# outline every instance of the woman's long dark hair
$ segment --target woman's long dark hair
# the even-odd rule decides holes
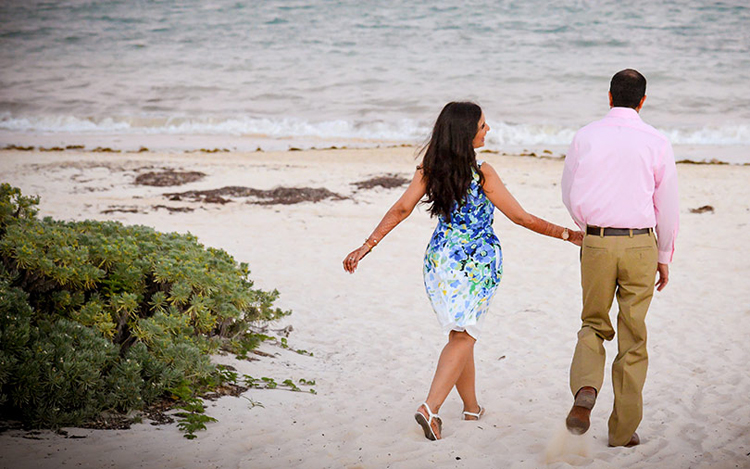
[[[450,222],[452,208],[457,201],[460,205],[467,194],[473,175],[473,169],[480,174],[480,184],[485,181],[478,167],[473,142],[478,130],[478,124],[483,111],[477,104],[469,102],[450,102],[442,110],[436,121],[430,140],[420,152],[424,155],[421,165],[426,183],[426,199],[424,203],[429,204],[428,212],[433,216],[441,215]]]

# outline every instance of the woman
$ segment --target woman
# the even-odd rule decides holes
[[[418,202],[426,195],[429,213],[439,219],[426,251],[423,271],[426,290],[438,319],[449,339],[441,354],[428,396],[418,409],[415,418],[422,428],[427,439],[436,440],[441,439],[442,421],[437,412],[454,385],[463,401],[463,420],[480,420],[485,410],[477,401],[475,390],[474,344],[480,333],[480,322],[502,277],[502,254],[499,241],[492,228],[495,206],[515,223],[539,233],[569,241],[580,246],[583,234],[547,222],[526,212],[508,191],[495,171],[489,164],[476,160],[475,149],[483,146],[485,136],[490,128],[480,107],[474,103],[452,102],[444,107],[435,124],[430,141],[422,150],[423,159],[406,191],[388,211],[364,244],[347,255],[343,262],[345,271],[353,273],[361,260],[397,225],[409,216]]]

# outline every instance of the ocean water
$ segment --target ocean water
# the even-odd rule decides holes
[[[482,106],[492,129],[487,138],[487,147],[567,145],[576,129],[606,113],[609,78],[623,68],[638,68],[649,81],[642,118],[669,135],[676,145],[732,148],[730,159],[750,160],[750,5],[747,1],[659,0],[644,2],[621,0],[502,1],[495,0],[410,2],[382,0],[283,0],[65,1],[3,0],[0,4],[0,143],[13,144],[43,137],[74,143],[85,137],[117,136],[122,145],[136,146],[148,136],[166,140],[200,136],[249,148],[270,142],[283,147],[335,142],[364,145],[424,142],[441,107],[450,100],[474,100]]]

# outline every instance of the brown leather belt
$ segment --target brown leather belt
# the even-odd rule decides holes
[[[634,235],[647,234],[653,231],[653,228],[637,229],[615,228],[604,228],[593,226],[587,226],[586,232],[588,235],[605,236],[629,236]]]

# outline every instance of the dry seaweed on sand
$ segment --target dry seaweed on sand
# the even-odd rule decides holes
[[[143,412],[143,416],[151,421],[151,426],[170,424],[174,423],[175,419],[166,413],[174,407],[174,400],[164,398],[146,407]]]
[[[249,389],[249,387],[236,384],[232,383],[225,383],[209,391],[204,393],[201,397],[204,399],[214,401],[223,396],[229,396],[238,397]]]
[[[676,164],[681,164],[704,165],[728,165],[729,163],[714,159],[703,161],[697,161],[685,159],[681,159],[683,160],[676,161]]]
[[[371,189],[375,187],[383,187],[389,189],[403,186],[409,183],[409,179],[395,174],[386,174],[386,175],[374,177],[366,180],[352,183],[350,184],[357,187],[358,190],[367,189]]]
[[[696,208],[691,208],[689,211],[692,213],[699,213],[697,214],[704,213],[712,213],[714,212],[714,208],[710,205],[706,205]]]
[[[114,413],[103,413],[103,414],[80,425],[81,428],[98,429],[121,430],[130,429],[133,419],[129,418],[125,415]]]
[[[178,212],[193,212],[195,209],[191,207],[172,207],[160,204],[152,206],[152,209],[156,210],[161,209],[165,209],[171,213]]]
[[[160,187],[169,186],[175,186],[198,181],[204,178],[207,174],[197,171],[176,171],[168,168],[167,170],[154,172],[149,172],[138,175],[135,179],[134,184],[139,185],[156,186]]]
[[[211,154],[216,153],[226,153],[230,152],[230,150],[225,148],[212,148],[214,149],[206,148],[199,148],[201,149],[193,150],[185,150],[185,153],[207,153]]]
[[[26,151],[30,151],[34,150],[35,146],[22,146],[11,144],[5,146],[3,150],[9,150]]]
[[[318,202],[326,199],[341,200],[346,198],[324,188],[314,188],[304,187],[300,188],[290,187],[279,187],[268,190],[263,190],[239,186],[227,186],[219,189],[196,191],[188,191],[180,193],[168,193],[162,194],[171,200],[191,199],[196,202],[213,203],[225,203],[230,201],[223,197],[252,198],[257,200],[247,201],[252,204],[265,205],[287,205],[305,202]]]
[[[130,206],[110,206],[110,208],[101,211],[100,213],[104,214],[121,213],[141,213],[138,207]]]
[[[564,159],[566,155],[554,156],[552,151],[545,149],[540,153],[535,152],[524,149],[524,151],[520,152],[515,156],[527,157],[531,157],[541,159],[551,159],[555,160]]]

